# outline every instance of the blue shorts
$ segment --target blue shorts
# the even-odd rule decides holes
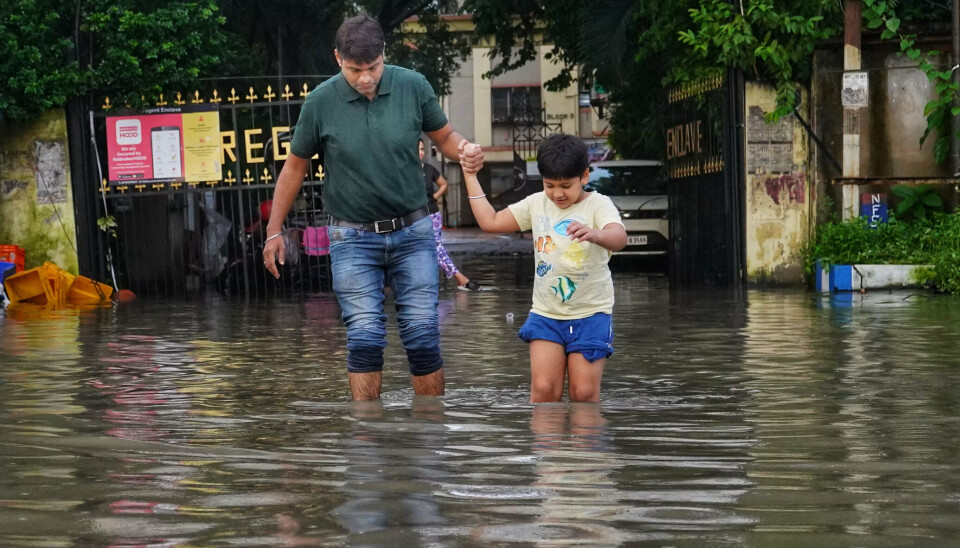
[[[545,340],[557,343],[563,346],[567,354],[574,353],[580,353],[590,362],[609,357],[614,351],[612,344],[613,339],[612,320],[611,315],[604,313],[598,313],[586,318],[570,320],[559,320],[545,317],[531,312],[518,334],[519,338],[528,343],[533,340]]]

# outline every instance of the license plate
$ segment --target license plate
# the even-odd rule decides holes
[[[640,235],[638,236],[628,236],[627,245],[647,245],[647,235]]]

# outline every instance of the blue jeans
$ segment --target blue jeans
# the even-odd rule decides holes
[[[382,234],[334,225],[328,226],[333,285],[347,330],[347,368],[349,372],[363,373],[381,371],[383,366],[383,350],[386,346],[386,315],[383,308],[385,279],[389,279],[395,301],[400,336],[407,354],[411,374],[419,376],[433,373],[443,366],[439,344],[437,255],[431,218],[427,216],[398,231]]]

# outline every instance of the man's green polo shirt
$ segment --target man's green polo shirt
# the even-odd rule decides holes
[[[323,197],[325,212],[345,221],[368,222],[402,216],[427,204],[418,148],[421,133],[440,129],[448,123],[431,86],[420,73],[386,64],[374,100],[370,101],[349,86],[341,73],[321,84],[307,96],[294,131],[290,152],[302,158],[310,158],[319,151],[325,173]]]

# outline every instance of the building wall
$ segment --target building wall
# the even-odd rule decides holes
[[[65,112],[61,109],[53,109],[29,122],[0,121],[0,243],[17,245],[26,250],[26,268],[32,268],[49,261],[74,274],[78,274],[78,262],[76,250],[76,228],[72,189],[70,182]]]
[[[747,281],[753,284],[789,285],[801,283],[805,248],[809,239],[813,214],[811,185],[809,178],[807,134],[792,115],[773,124],[766,123],[762,115],[773,110],[775,105],[775,89],[749,82],[745,86],[746,150],[746,209],[745,213]]]
[[[934,96],[934,89],[922,71],[912,62],[898,54],[897,44],[865,41],[861,54],[863,71],[867,72],[869,80],[869,107],[861,110],[860,141],[860,176],[868,178],[947,178],[951,177],[950,160],[939,165],[934,162],[933,146],[936,136],[931,136],[921,148],[919,139],[927,125],[922,109]],[[829,47],[814,52],[809,124],[824,146],[815,145],[811,155],[812,172],[820,183],[816,185],[818,216],[824,218],[839,211],[841,202],[841,186],[829,184],[831,180],[841,176],[840,170],[830,158],[843,165],[843,109],[841,99],[843,58],[841,47]],[[927,37],[926,48],[949,52],[949,40]],[[894,201],[888,184],[870,187],[860,186],[862,191],[887,193],[888,200]],[[952,185],[944,185],[940,192],[948,203],[956,198]],[[934,62],[939,64],[939,70],[947,70],[948,56],[941,55]]]
[[[542,95],[548,123],[561,123],[563,132],[568,134],[579,135],[579,120],[578,87],[575,79],[573,84],[565,89],[557,92],[551,92],[544,89]],[[562,66],[547,59],[546,55],[552,50],[552,46],[539,46],[539,63],[541,82],[549,81],[560,73]]]

